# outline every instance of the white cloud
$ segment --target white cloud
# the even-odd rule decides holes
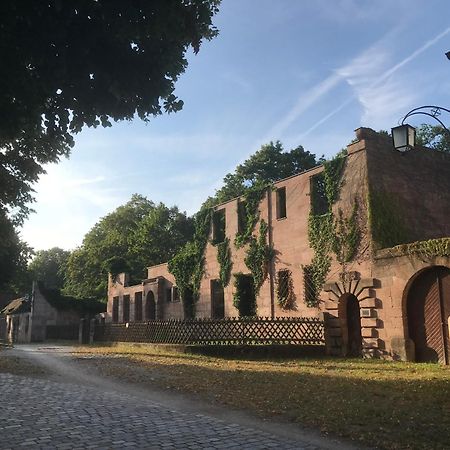
[[[404,74],[401,79],[394,77],[401,69],[443,38],[450,33],[449,27],[422,45],[398,63],[387,69],[387,67],[393,56],[389,40],[385,37],[376,44],[352,60],[348,65],[344,66],[336,71],[353,89],[351,96],[305,131],[300,137],[305,137],[319,126],[342,110],[356,98],[363,108],[361,122],[369,126],[380,128],[389,127],[396,122],[400,115],[406,112],[408,108],[415,104],[418,97],[419,89],[422,80],[415,78],[413,82],[407,84],[408,76]],[[393,33],[388,33],[389,38],[393,38]]]
[[[267,137],[261,140],[263,142],[273,139],[282,135],[298,118],[302,114],[324,97],[327,94],[343,80],[338,73],[331,75],[321,82],[314,86],[311,90],[304,94],[300,95],[295,104],[288,113],[273,126],[267,134]]]

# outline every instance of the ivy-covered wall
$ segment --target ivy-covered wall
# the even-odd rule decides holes
[[[446,237],[450,236],[450,222],[449,218],[450,196],[450,154],[424,149],[414,149],[404,154],[394,151],[390,138],[382,135],[372,134],[366,141],[366,152],[368,173],[370,219],[374,246],[374,250],[411,242]]]

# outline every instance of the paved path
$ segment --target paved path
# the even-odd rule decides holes
[[[166,403],[160,395],[155,402],[151,395],[128,389],[124,386],[89,374],[77,373],[77,369],[62,357],[37,347],[24,347],[12,352],[42,364],[54,366],[55,374],[73,375],[70,383],[55,381],[54,376],[46,379],[5,374],[0,374],[1,403],[0,408],[0,448],[62,448],[101,448],[198,449],[341,449],[348,448],[337,442],[295,430],[293,426],[270,424],[254,419],[245,421],[224,419],[196,412],[190,403],[185,409],[182,402],[176,405],[169,398]]]

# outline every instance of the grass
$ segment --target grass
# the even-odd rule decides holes
[[[32,375],[41,376],[49,374],[45,369],[35,365],[34,364],[16,356],[10,356],[7,351],[0,350],[0,373],[10,373],[16,375],[30,376]]]
[[[156,386],[199,396],[206,400],[246,410],[264,417],[273,417],[297,423],[357,441],[361,444],[391,449],[404,448],[448,448],[450,424],[450,368],[436,365],[392,362],[378,360],[338,359],[325,358],[319,359],[261,360],[220,358],[178,353],[172,349],[161,346],[119,344],[114,346],[81,347],[76,351],[81,356],[91,356],[86,362],[94,365],[101,373],[134,383]]]

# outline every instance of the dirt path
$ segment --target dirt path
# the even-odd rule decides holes
[[[192,417],[199,415],[206,416],[213,420],[218,420],[228,424],[236,424],[240,427],[262,433],[269,434],[275,439],[284,439],[299,443],[294,448],[344,449],[356,448],[340,441],[321,436],[320,434],[305,430],[293,425],[258,419],[242,412],[200,401],[184,395],[146,387],[144,389],[138,386],[120,382],[100,375],[88,368],[84,367],[72,355],[73,348],[68,346],[42,344],[40,345],[20,345],[7,351],[7,355],[17,357],[29,363],[45,369],[45,379],[52,382],[85,387],[100,393],[119,393],[129,399],[133,404],[133,398],[140,402],[147,402],[158,405],[174,413],[187,414]],[[283,445],[281,441],[279,448],[290,448],[288,444]],[[255,441],[255,446],[248,446],[245,448],[259,448]]]

